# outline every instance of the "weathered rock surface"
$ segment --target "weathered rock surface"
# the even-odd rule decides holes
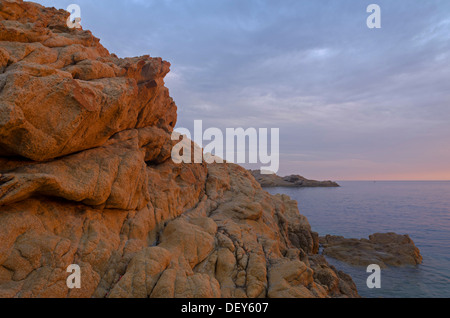
[[[367,266],[372,264],[376,264],[383,268],[390,266],[396,266],[417,265],[422,263],[422,257],[419,250],[415,245],[411,238],[407,235],[401,235],[394,233],[377,233],[370,236],[369,240],[365,239],[349,239],[339,236],[332,236],[328,235],[320,238],[320,243],[323,248],[323,254],[353,265],[362,266]]]
[[[155,127],[148,128],[129,130],[117,134],[102,146],[64,157],[47,163],[21,162],[19,167],[0,175],[0,205],[10,204],[25,199],[34,195],[41,195],[54,196],[95,206],[104,204],[106,208],[129,209],[143,208],[149,202],[148,185],[145,162],[162,162],[170,157],[170,149],[164,150],[164,145],[171,145],[170,136],[167,132]],[[14,161],[7,162],[3,159],[4,164],[0,172],[4,172],[7,165],[14,166]]]
[[[301,176],[297,175],[293,175],[285,177],[281,177],[275,174],[262,174],[260,170],[250,170],[250,172],[256,180],[260,183],[262,187],[324,187],[340,187],[336,182],[328,181],[323,181],[309,180]]]
[[[27,2],[0,0],[0,218],[0,297],[303,297],[358,297],[355,285],[349,276],[332,268],[319,253],[318,233],[313,233],[307,219],[299,214],[297,204],[286,196],[267,194],[246,169],[230,164],[175,164],[170,158],[173,145],[170,136],[176,121],[176,107],[164,86],[163,77],[169,70],[169,64],[158,58],[148,57],[121,59],[109,54],[88,31],[72,30],[64,25],[69,13]],[[69,289],[66,284],[67,268],[71,263],[81,266],[81,289]]]
[[[120,59],[109,53],[89,31],[70,29],[66,26],[67,11],[50,9],[41,6],[20,1],[9,1],[1,0],[0,5],[0,71],[0,156],[20,156],[36,161],[44,161],[102,145],[116,133],[127,129],[157,126],[170,130],[176,123],[176,107],[164,85],[163,77],[169,72],[170,64],[159,58],[142,57],[125,59]]]

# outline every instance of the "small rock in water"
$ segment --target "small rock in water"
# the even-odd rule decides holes
[[[418,248],[415,245],[412,239],[407,235],[401,235],[394,233],[377,233],[370,236],[369,240],[365,239],[347,239],[341,236],[335,236],[329,235],[320,238],[320,243],[323,249],[323,254],[352,265],[363,266],[367,266],[372,264],[376,264],[383,268],[390,266],[397,266],[416,265],[421,264],[423,259]]]

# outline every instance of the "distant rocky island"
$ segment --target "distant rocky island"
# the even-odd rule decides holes
[[[284,177],[281,177],[275,174],[262,174],[260,170],[249,170],[250,172],[262,187],[316,187],[340,187],[340,185],[335,182],[331,181],[322,181],[310,180],[303,177],[299,175],[292,175]]]

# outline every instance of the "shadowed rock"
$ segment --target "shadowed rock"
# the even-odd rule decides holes
[[[137,130],[130,130],[117,134],[102,146],[75,154],[46,163],[29,163],[0,175],[0,206],[20,201],[36,195],[52,196],[96,206],[105,204],[105,208],[126,209],[142,209],[148,202],[149,198],[147,186],[146,161],[153,162],[163,162],[169,157],[170,151],[163,151],[165,143],[170,145],[170,135],[162,130],[154,127],[150,127]]]
[[[383,268],[389,266],[396,266],[417,265],[422,263],[422,257],[419,250],[408,235],[401,235],[393,233],[378,233],[370,236],[369,240],[365,239],[348,239],[338,236],[332,236],[328,235],[320,238],[320,243],[323,248],[323,254],[337,259],[353,265],[363,266],[367,266],[372,264],[376,264]]]

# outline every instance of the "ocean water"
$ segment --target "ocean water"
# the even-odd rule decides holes
[[[328,257],[328,261],[337,268],[351,275],[357,285],[360,295],[364,297],[384,297],[393,298],[397,297],[418,298],[450,298],[450,182],[364,182],[356,181],[354,182],[340,182],[341,188],[266,188],[272,194],[283,193],[298,201],[300,212],[307,217],[313,229],[321,235],[331,234],[352,238],[366,238],[373,233],[382,232],[394,232],[400,234],[409,234],[424,257],[423,264],[413,267],[381,269],[381,289],[369,289],[365,283],[370,274],[366,273],[366,268],[351,266]]]

